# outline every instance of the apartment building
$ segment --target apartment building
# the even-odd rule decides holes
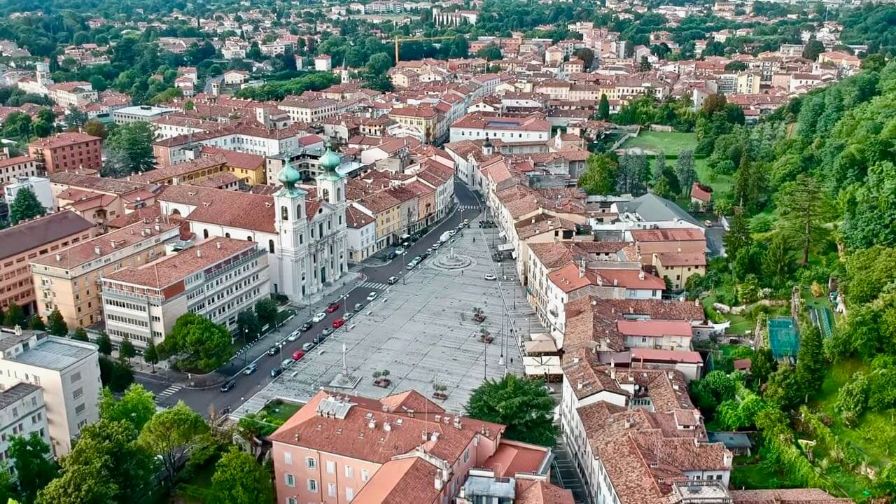
[[[483,113],[469,114],[450,126],[450,142],[458,142],[464,140],[498,139],[506,143],[533,142],[547,142],[551,137],[551,124],[540,114],[535,114],[525,117],[506,117],[487,115]]]
[[[288,97],[277,104],[277,108],[286,112],[292,121],[297,122],[301,122],[310,124],[319,122],[325,119],[336,116],[344,110],[339,101],[325,98],[312,98]]]
[[[178,238],[180,232],[178,224],[167,222],[150,223],[141,221],[92,239],[86,240],[52,254],[31,260],[31,267],[37,300],[37,311],[45,320],[53,310],[59,310],[69,328],[86,327],[102,320],[101,278],[124,267],[138,267],[164,256],[167,243]]]
[[[7,205],[12,205],[19,191],[27,189],[31,191],[44,208],[47,214],[55,212],[58,208],[49,179],[40,177],[21,177],[16,181],[8,184],[3,188],[4,196]]]
[[[404,392],[377,400],[355,396],[344,396],[328,391],[321,391],[271,436],[278,502],[290,504],[313,502],[328,503],[380,504],[384,502],[430,504],[453,503],[472,470],[482,469],[498,478],[512,477],[525,473],[534,480],[548,484],[547,475],[551,453],[550,449],[501,439],[505,426],[452,414],[415,391]],[[559,490],[564,500],[555,501],[559,504],[571,501],[571,493]]]
[[[165,107],[160,107],[144,105],[139,106],[123,107],[112,112],[112,119],[115,124],[127,124],[135,122],[151,122],[166,115],[177,111],[176,109]]]
[[[15,182],[20,178],[34,177],[38,176],[38,168],[37,161],[33,158],[29,156],[18,156],[15,157],[0,159],[0,187],[4,186],[7,184]]]
[[[58,172],[81,169],[98,170],[102,167],[102,138],[96,137],[78,132],[62,132],[50,137],[39,139],[28,145],[29,156],[41,163],[44,171],[50,174]]]
[[[93,224],[71,211],[64,211],[19,224],[0,231],[0,308],[5,309],[13,303],[24,308],[26,312],[33,312],[36,297],[32,279],[30,261],[92,238],[94,230]]]
[[[16,437],[29,437],[34,433],[50,447],[51,442],[47,420],[47,413],[42,388],[34,384],[22,382],[0,391],[0,462],[5,463],[8,468],[12,470],[13,461],[10,457],[9,450],[11,440]]]
[[[99,403],[101,388],[100,372],[97,347],[91,343],[51,336],[41,331],[25,331],[19,328],[11,330],[0,329],[0,384],[5,390],[23,382],[41,387],[46,407],[46,419],[53,453],[57,458],[66,455],[72,449],[72,440],[79,435],[83,427],[99,420]]]
[[[181,315],[194,312],[235,332],[238,313],[251,308],[256,302],[270,295],[270,275],[266,250],[258,248],[254,242],[218,237],[208,239],[193,246],[186,245],[178,252],[144,265],[125,267],[102,277],[102,302],[107,333],[115,343],[127,338],[136,346],[145,347],[151,339],[157,344],[163,341]]]

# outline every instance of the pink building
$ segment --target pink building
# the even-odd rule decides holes
[[[278,504],[328,503],[380,504],[384,503],[449,504],[458,494],[472,468],[489,468],[498,476],[525,473],[546,478],[551,454],[550,449],[519,443],[501,442],[505,426],[451,414],[419,393],[412,391],[386,397],[379,400],[353,396],[342,396],[335,392],[321,391],[271,436]]]

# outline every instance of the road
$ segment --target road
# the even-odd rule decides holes
[[[396,276],[400,278],[405,274],[407,261],[422,253],[436,242],[442,233],[455,227],[465,219],[472,219],[480,213],[480,202],[478,196],[455,178],[455,194],[458,204],[458,209],[423,237],[411,245],[407,252],[388,263],[365,266],[361,271],[365,278],[360,283],[347,286],[344,290],[345,294],[334,293],[330,299],[312,307],[306,307],[298,311],[297,315],[277,331],[275,341],[284,339],[312,317],[314,313],[323,312],[329,302],[339,302],[339,308],[319,322],[293,342],[286,341],[274,357],[267,354],[270,345],[259,344],[248,351],[242,359],[238,359],[219,371],[234,378],[235,387],[227,392],[220,392],[217,387],[205,390],[197,390],[182,387],[139,372],[136,380],[157,394],[157,402],[164,407],[181,400],[200,414],[208,414],[213,406],[218,412],[227,407],[232,411],[271,381],[271,370],[279,366],[282,361],[289,358],[306,343],[312,342],[327,327],[331,327],[334,320],[342,317],[358,303],[367,303],[367,297],[371,292],[385,290],[389,276]],[[250,375],[241,374],[246,365],[253,362],[257,365],[257,371]]]

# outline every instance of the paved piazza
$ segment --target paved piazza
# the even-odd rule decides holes
[[[388,288],[345,328],[340,329],[236,411],[236,416],[259,410],[269,400],[276,398],[305,402],[323,386],[329,386],[342,370],[342,346],[346,347],[346,362],[349,374],[360,379],[356,388],[345,388],[345,394],[378,397],[414,389],[431,396],[434,384],[447,386],[448,398],[442,404],[449,411],[461,412],[473,389],[481,385],[484,375],[499,379],[506,371],[522,375],[522,361],[516,336],[511,336],[511,324],[524,334],[541,330],[538,320],[526,302],[524,289],[514,279],[498,282],[483,279],[488,273],[501,275],[501,264],[492,261],[486,244],[493,230],[479,230],[474,223],[450,244],[446,244],[398,283]],[[437,256],[451,254],[452,246],[456,255],[470,260],[470,265],[462,269],[446,269],[437,265]],[[372,373],[388,369],[391,388],[384,389],[374,385]],[[494,343],[487,345],[479,341],[480,327],[484,327],[494,336]],[[481,325],[472,320],[474,307],[480,307],[487,318]],[[504,346],[506,354],[502,364],[502,312],[506,313]],[[512,263],[505,262],[505,270],[512,271]],[[319,334],[322,326],[312,330]]]

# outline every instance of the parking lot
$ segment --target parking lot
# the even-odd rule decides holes
[[[474,223],[411,271],[405,270],[396,284],[390,286],[345,325],[264,388],[237,411],[237,415],[257,411],[268,401],[276,398],[306,401],[322,387],[332,388],[343,369],[343,346],[345,350],[344,362],[348,375],[358,384],[343,389],[346,394],[379,397],[412,389],[431,396],[437,386],[443,386],[448,397],[442,403],[450,411],[461,411],[471,393],[486,378],[500,378],[506,372],[522,374],[522,362],[516,334],[541,331],[538,321],[525,301],[523,289],[515,281],[503,281],[500,265],[492,261],[488,248],[487,230],[480,230]],[[391,384],[385,388],[374,385],[373,373],[388,370]],[[486,319],[480,324],[473,320],[474,308],[479,308]],[[489,344],[482,342],[481,331],[483,327],[494,340]],[[464,267],[455,270],[444,266],[452,262],[464,263]],[[486,280],[486,275],[497,275],[499,280]],[[448,261],[453,251],[456,261]]]

